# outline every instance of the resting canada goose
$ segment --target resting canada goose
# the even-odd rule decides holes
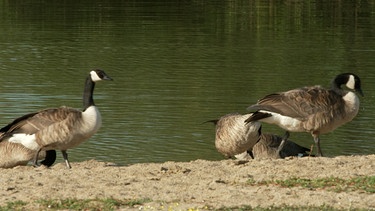
[[[19,165],[27,165],[28,162],[34,159],[35,153],[36,152],[29,149],[28,149],[21,144],[8,142],[9,141],[1,141],[0,144],[0,168],[11,168],[15,167]],[[49,167],[53,164],[56,158],[56,151],[54,150],[49,150],[47,151],[42,151],[40,154],[38,159],[46,158],[42,162],[41,160],[41,164],[46,166]]]
[[[242,115],[235,113],[233,114],[228,114],[219,118],[218,120],[214,120],[208,121],[216,124],[215,146],[217,150],[227,158],[243,153],[250,149],[258,142],[260,136],[260,132],[261,124],[258,122],[253,122],[246,124],[243,122],[251,116],[251,114]]]
[[[357,114],[359,110],[359,100],[356,94],[351,91],[344,90],[340,87],[344,85],[351,90],[354,90],[363,96],[360,79],[358,76],[352,73],[345,73],[336,76],[331,84],[331,89],[325,89],[319,86],[305,87],[275,94],[270,94],[259,100],[257,104],[251,106],[247,109],[254,113],[245,121],[248,123],[255,121],[259,121],[277,125],[287,131],[285,135],[289,136],[289,132],[309,132],[313,137],[318,150],[317,153],[318,156],[323,156],[320,146],[320,140],[319,135],[327,133],[332,131],[338,127],[352,120]]]
[[[92,136],[101,127],[101,116],[98,109],[95,105],[93,99],[93,93],[96,82],[103,80],[112,80],[103,70],[95,69],[97,70],[92,70],[86,80],[83,97],[83,111],[63,106],[58,108],[47,109],[25,115],[15,120],[4,128],[0,129],[0,131],[6,134],[4,138],[13,143],[20,143],[29,149],[35,152],[33,163],[36,167],[38,156],[41,150],[50,150],[57,149],[61,151],[67,167],[72,168],[68,160],[67,150],[76,146]]]
[[[251,151],[253,157],[256,158],[275,158],[275,159],[288,157],[293,156],[308,156],[309,154],[310,149],[306,148],[295,143],[289,140],[286,140],[285,145],[280,150],[280,145],[282,142],[283,138],[279,136],[272,134],[262,134],[258,143],[254,145],[253,149]]]

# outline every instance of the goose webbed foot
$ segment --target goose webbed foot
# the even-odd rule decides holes
[[[66,151],[67,150],[63,150],[61,151],[65,162],[68,169],[72,168],[71,167],[71,166],[68,160],[68,155]]]

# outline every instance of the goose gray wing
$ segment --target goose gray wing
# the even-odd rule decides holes
[[[32,134],[45,128],[53,124],[63,121],[70,115],[73,113],[79,115],[80,115],[80,111],[75,109],[63,106],[63,107],[47,109],[25,115],[18,118],[6,126],[0,129],[0,141],[5,136],[9,134],[20,133]]]
[[[273,94],[268,95],[258,101],[258,103],[249,107],[248,110],[252,111],[256,111],[263,110],[281,114],[282,115],[303,120],[307,118],[312,115],[327,113],[332,111],[332,109],[338,109],[338,102],[342,100],[340,96],[331,90],[327,90],[318,86],[311,87],[306,87],[292,90],[285,92]]]

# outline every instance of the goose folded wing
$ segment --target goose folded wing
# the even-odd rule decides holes
[[[32,134],[47,127],[51,125],[62,121],[66,119],[72,112],[75,113],[80,112],[74,109],[66,107],[61,107],[57,108],[47,109],[25,115],[16,119],[11,123],[1,129],[0,128],[0,132],[2,137],[8,135],[6,134],[23,133]]]
[[[328,90],[323,89],[318,86],[312,87],[306,87],[292,90],[285,92],[274,94],[270,94],[259,100],[257,104],[253,105],[248,108],[250,111],[257,110],[263,110],[271,112],[278,113],[282,115],[303,120],[307,118],[311,115],[315,115],[317,113],[326,112],[329,104],[338,99],[333,99]]]

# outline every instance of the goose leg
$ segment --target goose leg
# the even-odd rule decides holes
[[[281,142],[277,150],[277,155],[281,157],[280,154],[281,151],[285,145],[288,138],[289,138],[290,134],[288,131],[286,131],[284,137],[283,137]]]
[[[322,157],[323,157],[323,156],[320,146],[320,140],[319,135],[315,134],[313,134],[314,141],[316,145],[317,149],[317,156]]]
[[[32,163],[34,167],[38,167],[40,165],[36,162],[38,161],[39,154],[42,149],[43,148],[39,148],[35,154],[34,158]]]
[[[72,168],[71,167],[71,166],[68,160],[68,155],[66,151],[67,150],[63,150],[61,151],[65,162],[68,169]]]

